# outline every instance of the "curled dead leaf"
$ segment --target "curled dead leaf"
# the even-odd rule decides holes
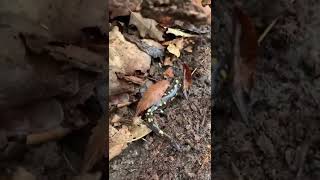
[[[142,98],[138,103],[136,111],[136,116],[138,116],[143,112],[153,105],[155,103],[160,100],[169,86],[170,84],[170,82],[166,80],[162,80],[150,86],[144,94]]]
[[[109,161],[122,152],[127,146],[127,140],[129,139],[130,135],[130,133],[127,127],[125,126],[118,130],[112,126],[110,124],[109,127]]]
[[[134,44],[126,40],[119,30],[119,29],[116,25],[109,33],[109,95],[114,95],[132,91],[134,90],[134,86],[124,81],[119,80],[116,74],[118,72],[125,74],[133,74],[137,71],[145,72],[150,69],[151,59],[149,55],[142,51]]]
[[[129,21],[130,26],[132,24],[136,26],[140,34],[140,36],[144,38],[145,37],[148,35],[150,38],[155,39],[159,41],[164,41],[163,37],[163,32],[158,29],[157,26],[158,23],[155,20],[147,18],[142,17],[142,16],[140,13],[132,12],[130,18],[130,23]]]
[[[122,126],[122,128],[118,130],[109,124],[109,160],[117,156],[126,148],[127,148],[127,143],[135,141],[140,139],[150,133],[151,131],[147,126],[142,123],[142,119],[138,117],[134,117],[133,122],[134,123],[129,126]]]
[[[167,48],[168,52],[169,52],[177,57],[180,57],[180,50],[177,46],[173,44],[169,44]]]
[[[180,57],[181,53],[179,52],[183,49],[184,45],[184,39],[182,38],[177,38],[179,39],[175,39],[171,41],[165,42],[164,45],[168,44],[167,50],[172,54],[173,54],[177,57]]]

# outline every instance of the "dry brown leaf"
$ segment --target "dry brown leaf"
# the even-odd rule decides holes
[[[127,127],[125,126],[124,126],[119,130],[118,130],[110,125],[109,126],[109,161],[122,152],[127,146],[127,142],[130,136],[130,133]]]
[[[124,36],[119,31],[119,29],[116,25],[110,33],[109,31],[109,95],[114,95],[134,91],[134,86],[124,81],[119,80],[116,74],[118,72],[125,74],[133,74],[137,71],[146,72],[150,69],[151,62],[151,58],[149,55],[142,51],[134,44],[125,40]]]
[[[92,133],[86,146],[86,149],[82,165],[82,172],[86,172],[92,168],[95,164],[96,162],[102,158],[105,151],[105,142],[107,135],[107,129],[106,125],[107,123],[104,119],[100,119],[98,122],[98,124],[92,129]]]
[[[144,94],[142,98],[138,103],[136,111],[136,116],[138,116],[143,112],[150,107],[155,103],[161,99],[165,92],[168,87],[169,87],[170,83],[170,82],[166,80],[162,80],[150,86]]]
[[[158,29],[157,26],[158,23],[155,20],[142,17],[143,16],[139,13],[132,12],[130,17],[130,21],[129,24],[132,24],[136,26],[139,32],[141,37],[146,37],[147,35],[151,38],[160,41],[164,41],[163,34],[163,32]]]
[[[164,74],[164,78],[165,77],[173,78],[174,76],[173,68],[172,67],[168,67],[166,71],[162,74]]]
[[[151,131],[146,125],[142,124],[142,119],[136,116],[133,120],[133,124],[128,127],[126,126],[122,126],[122,128],[118,130],[109,124],[109,159],[110,160],[121,153],[126,147],[127,149],[127,143],[135,141],[140,139],[150,133]]]
[[[179,52],[183,49],[184,45],[184,39],[182,38],[177,38],[179,39],[175,39],[171,41],[164,43],[167,44],[168,44],[167,50],[172,54],[173,54],[177,57],[180,57],[181,53]]]
[[[187,64],[183,64],[184,79],[183,80],[183,91],[184,95],[188,100],[188,96],[187,92],[190,87],[191,87],[192,81],[192,77],[190,69],[188,65]]]
[[[110,146],[109,151],[109,161],[120,154],[123,150],[127,148],[127,143],[124,143],[120,144],[116,144],[112,146]]]
[[[249,16],[244,13],[240,8],[236,7],[234,9],[234,23],[233,34],[233,53],[232,76],[232,90],[233,88],[232,96],[235,103],[241,115],[242,119],[247,123],[248,119],[247,114],[247,104],[245,96],[249,95],[254,83],[256,71],[256,62],[258,43],[258,37],[254,25]]]
[[[140,139],[150,133],[151,131],[147,126],[142,123],[143,121],[140,117],[136,117],[133,119],[133,123],[132,125],[129,129],[131,134],[130,137],[127,142],[132,142]]]
[[[170,57],[166,57],[164,61],[164,65],[167,66],[173,66],[173,64]]]
[[[177,46],[173,44],[169,44],[167,48],[168,52],[169,52],[177,57],[180,57],[180,50]]]

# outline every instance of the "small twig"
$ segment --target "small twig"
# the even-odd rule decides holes
[[[260,44],[266,36],[277,22],[281,16],[277,16],[265,30],[260,36],[258,40],[258,44],[260,45]],[[291,0],[290,2],[292,5],[295,1],[296,0]]]
[[[198,68],[197,66],[192,72],[191,75],[192,77],[193,75]]]
[[[280,17],[281,16],[279,16],[275,18],[271,23],[260,36],[258,40],[258,41],[259,46],[262,41],[270,31],[276,23]]]
[[[62,152],[62,155],[67,164],[73,173],[76,174],[78,173],[74,168],[69,160],[64,152]]]

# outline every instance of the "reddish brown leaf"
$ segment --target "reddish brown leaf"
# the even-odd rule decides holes
[[[150,86],[146,92],[144,94],[142,98],[138,103],[136,111],[136,116],[138,116],[143,112],[153,105],[155,103],[161,99],[164,94],[166,90],[169,86],[170,85],[169,81],[165,80],[162,80]]]
[[[174,76],[173,68],[172,67],[168,67],[170,68],[166,68],[168,69],[163,73],[165,77],[173,78]]]
[[[186,98],[188,98],[187,91],[191,86],[192,82],[192,77],[190,69],[188,65],[187,64],[183,64],[184,79],[183,80],[183,92]]]
[[[232,96],[235,103],[241,115],[242,119],[246,122],[248,121],[246,106],[247,102],[246,101],[245,95],[249,95],[254,81],[256,70],[256,61],[258,44],[257,37],[254,25],[251,20],[249,16],[244,13],[240,8],[236,7],[234,8],[233,35],[233,55],[232,76],[233,80],[232,81]]]
[[[236,67],[241,71],[239,74],[240,76],[237,78],[241,78],[242,84],[246,89],[251,89],[253,85],[253,82],[255,78],[256,66],[256,61],[258,45],[258,37],[253,23],[249,16],[244,13],[240,8],[236,7],[234,9],[236,19],[234,24],[236,29],[236,23],[239,23],[241,31],[240,36],[240,40],[239,44],[234,44],[234,46],[240,46],[240,52],[236,52],[235,51],[234,56],[239,56],[241,57],[236,57],[234,58],[239,60],[240,67]]]

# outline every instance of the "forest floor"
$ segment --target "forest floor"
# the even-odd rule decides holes
[[[249,108],[249,127],[241,120],[239,114],[227,95],[220,98],[226,103],[216,104],[217,108],[214,113],[214,144],[215,158],[214,179],[277,179],[319,179],[320,160],[319,137],[320,133],[319,110],[320,85],[319,52],[320,10],[320,1],[307,1],[297,0],[292,3],[288,1],[259,1],[251,0],[243,2],[242,9],[252,18],[259,36],[266,29],[269,24],[279,16],[277,22],[261,43],[258,50],[256,83],[252,91],[251,102]],[[227,58],[231,50],[232,9],[233,1],[217,1],[213,15],[214,19],[213,34],[215,41],[213,55],[220,60]]]

